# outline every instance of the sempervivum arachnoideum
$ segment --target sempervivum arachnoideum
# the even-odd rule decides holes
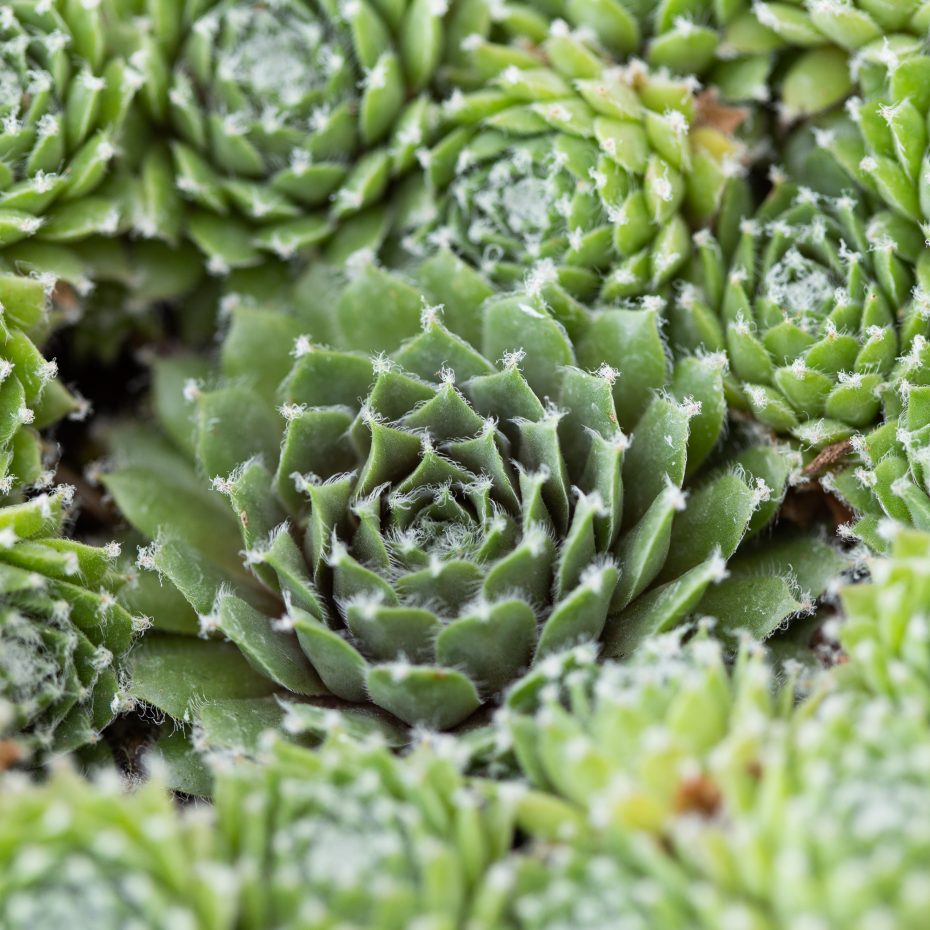
[[[407,927],[446,928],[499,926],[494,919],[501,887],[493,871],[508,855],[514,839],[513,812],[518,786],[468,780],[461,774],[462,755],[455,744],[433,737],[400,759],[379,742],[356,741],[336,731],[316,752],[279,742],[256,763],[218,767],[216,799],[219,832],[241,883],[237,893],[241,904],[237,928],[257,930],[272,926],[286,930],[320,930],[328,925],[353,930],[400,930]]]
[[[124,62],[109,55],[99,3],[29,2],[13,1],[0,8],[0,193],[0,247],[31,238],[51,242],[72,242],[95,233],[115,233],[120,216],[111,198],[100,195],[98,189],[107,176],[118,147],[122,125],[137,84]]]
[[[61,765],[47,780],[37,784],[10,772],[0,777],[0,923],[9,930],[66,926],[108,930],[230,930],[235,921],[237,884],[230,866],[225,863],[210,811],[190,806],[182,812],[158,778],[135,786],[131,792],[112,769],[101,773],[92,783]]]
[[[914,274],[910,260],[921,246],[910,227],[889,211],[870,213],[851,195],[827,197],[778,178],[775,188],[753,217],[726,214],[714,235],[707,231],[697,233],[693,280],[682,286],[670,320],[671,341],[677,348],[725,351],[730,362],[730,399],[777,432],[789,433],[815,449],[847,439],[859,430],[880,423],[900,406],[893,387],[901,377],[901,354],[912,348],[926,328],[926,300],[912,293]]]
[[[482,90],[453,93],[445,105],[446,130],[435,146],[418,154],[425,170],[397,201],[401,246],[414,253],[438,246],[450,248],[504,286],[517,286],[535,265],[552,266],[561,289],[581,299],[631,297],[662,291],[691,253],[690,225],[713,217],[730,176],[740,173],[744,147],[715,123],[730,129],[743,118],[696,94],[697,83],[632,60],[619,66],[559,20],[534,54],[505,49]]]
[[[146,77],[142,96],[152,117],[171,126],[170,154],[158,144],[146,155],[143,172],[149,181],[139,185],[141,234],[174,238],[183,227],[206,254],[214,272],[256,263],[271,253],[283,256],[327,238],[338,228],[345,239],[373,237],[384,220],[379,202],[392,178],[408,170],[432,123],[427,96],[423,94],[443,53],[445,0],[410,0],[388,4],[358,0],[275,0],[259,4],[237,0],[190,3],[172,0],[169,15],[148,18],[148,29],[125,41],[139,45],[131,59]],[[175,187],[193,208],[185,220]]]
[[[37,346],[48,329],[47,281],[10,272],[4,262],[0,262],[0,305],[2,309],[0,363],[0,497],[8,499],[10,494],[19,494],[30,485],[47,486],[51,475],[46,469],[48,456],[37,429],[53,424],[68,414],[81,416],[82,404],[57,380],[57,363],[45,359]]]
[[[930,529],[930,488],[926,472],[930,457],[928,441],[930,382],[930,247],[930,155],[927,121],[930,104],[930,56],[916,56],[895,62],[887,77],[868,98],[849,101],[847,116],[834,116],[813,128],[811,136],[833,163],[821,162],[835,177],[834,183],[855,183],[862,201],[886,205],[889,210],[876,213],[884,227],[874,247],[875,259],[886,255],[896,281],[912,290],[899,298],[899,356],[888,378],[889,389],[883,393],[883,419],[862,425],[876,428],[852,438],[855,456],[851,465],[825,482],[858,514],[854,532],[879,551],[887,547],[889,540],[881,525],[887,518],[922,529]]]
[[[721,358],[688,358],[669,368],[654,309],[596,309],[573,321],[575,344],[534,293],[501,295],[446,252],[420,266],[416,285],[369,265],[330,292],[323,269],[312,272],[291,316],[242,305],[234,309],[218,370],[203,362],[167,361],[156,367],[155,402],[173,444],[131,427],[114,437],[116,467],[104,480],[127,518],[154,541],[141,560],[168,576],[200,614],[201,641],[149,636],[135,661],[134,693],[180,717],[212,698],[267,696],[278,690],[377,705],[409,723],[449,727],[461,722],[541,656],[578,641],[600,641],[608,654],[628,654],[644,638],[698,611],[720,617],[722,627],[750,625],[763,637],[799,607],[793,597],[753,604],[753,576],[723,580],[728,557],[775,514],[791,461],[769,445],[719,451],[725,420]],[[443,287],[443,311],[421,306],[434,297],[426,281]]]
[[[0,508],[0,739],[7,740],[16,757],[74,750],[98,740],[100,732],[125,705],[121,662],[141,624],[116,602],[115,592],[121,580],[112,566],[120,547],[93,547],[60,537],[71,490],[60,486],[54,494],[43,494],[24,503]]]

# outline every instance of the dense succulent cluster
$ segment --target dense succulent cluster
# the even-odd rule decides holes
[[[343,928],[399,930],[412,926],[493,928],[501,906],[501,883],[491,881],[492,868],[511,853],[516,792],[495,785],[467,782],[448,753],[426,745],[400,761],[381,745],[359,744],[335,733],[317,753],[279,745],[264,753],[261,766],[224,764],[217,772],[216,807],[177,810],[158,777],[128,794],[115,777],[89,784],[63,769],[42,786],[0,775],[0,918],[9,930],[59,927],[63,921],[104,930],[221,930],[261,928],[323,928],[337,918]]]
[[[542,840],[576,838],[585,855],[564,848],[546,892],[525,905],[527,912],[547,915],[526,926],[566,926],[569,913],[584,926],[602,926],[612,920],[642,921],[643,902],[656,899],[668,914],[669,926],[719,926],[726,914],[748,926],[791,927],[809,920],[864,927],[883,921],[895,926],[917,926],[928,895],[919,881],[898,885],[926,857],[930,832],[921,777],[922,755],[904,748],[919,743],[925,711],[836,687],[827,679],[808,701],[793,709],[793,685],[782,684],[778,692],[760,651],[743,651],[729,674],[714,643],[702,636],[682,648],[680,638],[659,638],[631,665],[595,668],[577,651],[528,692],[515,691],[506,722],[522,764],[538,789],[520,801],[519,822]]]
[[[128,701],[121,678],[121,661],[140,626],[117,602],[114,593],[118,579],[113,565],[119,546],[97,548],[60,537],[73,489],[59,487],[53,494],[42,494],[23,503],[0,508],[0,738],[21,736],[15,756],[27,755],[31,750],[65,752],[99,740],[99,734]]]
[[[706,630],[687,643],[679,633],[658,637],[629,664],[597,666],[585,649],[562,654],[516,689],[499,726],[509,732],[533,787],[505,786],[461,775],[462,754],[448,738],[427,740],[402,759],[377,742],[355,740],[337,727],[316,752],[276,742],[255,763],[217,756],[216,809],[174,810],[157,781],[127,796],[108,783],[91,786],[61,772],[40,788],[5,777],[0,803],[4,871],[0,887],[0,911],[11,928],[54,925],[65,914],[105,927],[131,926],[130,914],[145,920],[139,927],[323,927],[337,918],[343,926],[547,929],[612,925],[716,928],[731,922],[772,930],[821,921],[863,928],[881,924],[917,928],[928,903],[926,886],[916,878],[930,843],[920,738],[927,710],[841,686],[846,670],[819,680],[811,697],[795,705],[796,680],[777,685],[761,649],[744,643],[731,670]],[[515,826],[527,837],[517,850],[512,848]]]
[[[927,721],[930,710],[930,1],[908,0],[18,0],[0,5],[0,926],[180,930],[807,930],[923,927],[930,908]]]

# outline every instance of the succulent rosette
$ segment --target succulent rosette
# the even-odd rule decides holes
[[[738,3],[725,24],[717,49],[718,62],[707,77],[727,100],[766,101],[774,97],[783,122],[790,122],[829,110],[857,89],[872,93],[903,61],[921,53],[930,23],[930,9],[919,0],[889,3],[854,0],[789,0],[785,2]]]
[[[184,230],[205,253],[214,273],[258,263],[272,254],[283,257],[328,238],[338,229],[343,239],[372,235],[385,223],[381,201],[391,179],[407,171],[432,125],[430,103],[424,92],[442,56],[446,5],[442,0],[413,0],[392,4],[355,0],[343,4],[326,0],[276,0],[261,4],[233,0],[187,3],[176,0],[164,16],[150,17],[131,58],[146,80],[142,95],[152,118],[166,122],[173,137],[165,148],[160,139],[145,156],[141,181],[134,183],[137,232],[173,240]]]
[[[98,192],[118,151],[121,128],[136,89],[135,77],[122,60],[109,56],[103,18],[98,4],[51,2],[13,2],[4,4],[0,16],[0,248],[30,238],[47,242],[70,243],[95,233],[115,233],[120,218],[112,200]]]
[[[635,59],[623,65],[601,57],[582,37],[557,20],[538,51],[503,55],[482,90],[453,94],[444,106],[448,124],[437,145],[419,154],[425,174],[397,200],[402,246],[414,253],[439,246],[450,248],[504,286],[517,286],[538,266],[556,276],[559,286],[570,295],[582,298],[625,298],[660,292],[686,263],[691,251],[690,224],[705,222],[715,214],[728,179],[742,171],[743,146],[729,133],[715,127],[708,101],[696,95],[696,83],[661,70],[652,71]]]
[[[382,745],[354,741],[334,734],[315,752],[280,744],[262,757],[262,763],[219,770],[216,797],[219,831],[242,880],[239,892],[242,928],[322,928],[335,922],[349,930],[399,930],[414,926],[444,928],[496,926],[487,916],[495,895],[489,877],[494,866],[507,855],[513,842],[513,787],[466,781],[450,753],[426,744],[400,760]]]
[[[678,349],[725,351],[730,362],[730,401],[776,432],[789,433],[813,450],[842,441],[895,415],[900,407],[896,386],[911,368],[899,356],[922,345],[926,326],[926,300],[914,288],[913,260],[922,246],[911,227],[889,210],[870,213],[852,195],[829,197],[779,178],[772,192],[753,217],[728,211],[715,236],[706,230],[697,234],[693,280],[683,283],[670,314],[670,340]]]
[[[817,923],[866,927],[882,919],[890,926],[918,926],[929,894],[921,881],[901,881],[924,861],[930,839],[922,753],[913,751],[926,724],[926,707],[839,687],[838,671],[822,674],[811,697],[796,705],[793,684],[778,681],[760,649],[743,649],[730,669],[711,640],[700,636],[683,646],[678,639],[657,639],[627,666],[592,666],[575,653],[531,692],[517,692],[507,723],[534,788],[518,801],[517,823],[540,844],[536,897],[525,903],[526,912],[587,913],[577,903],[582,893],[605,927],[626,918],[634,926],[644,899],[666,910],[671,925],[718,927],[732,921],[751,927],[775,928]],[[553,840],[562,861],[545,871]]]
[[[890,254],[899,288],[896,300],[899,350],[882,394],[883,418],[859,425],[872,428],[851,437],[853,455],[848,466],[822,482],[854,510],[858,519],[852,532],[878,550],[886,549],[889,541],[879,529],[887,518],[923,529],[930,529],[930,499],[925,474],[927,450],[928,332],[930,313],[930,251],[927,247],[930,218],[927,196],[928,170],[927,116],[929,104],[930,57],[917,56],[899,61],[869,97],[849,100],[846,116],[835,115],[814,125],[810,134],[821,153],[817,163],[830,186],[855,186],[860,201],[873,207],[871,225],[881,221],[881,237],[872,245],[875,256]],[[891,342],[890,326],[883,338]],[[802,156],[807,140],[798,149]]]
[[[930,678],[928,674],[926,617],[923,610],[928,598],[928,570],[930,566],[930,533],[896,527],[887,540],[890,550],[888,557],[871,559],[868,564],[869,580],[843,587],[841,594],[843,616],[838,631],[839,640],[848,657],[840,673],[863,691],[880,695],[901,704],[912,704],[930,710]]]
[[[63,769],[42,784],[32,784],[8,774],[0,779],[0,922],[10,930],[68,925],[114,930],[145,927],[151,930],[227,930],[233,926],[236,887],[230,867],[221,865],[214,827],[204,811],[179,812],[171,796],[156,779],[130,793],[112,771],[109,778],[90,783]]]
[[[45,360],[36,343],[41,343],[49,324],[47,281],[13,273],[0,262],[0,305],[2,309],[0,363],[0,494],[6,499],[31,485],[46,485],[51,478],[47,468],[54,455],[41,439],[39,431],[68,415],[81,416],[81,400],[70,393],[59,380],[56,362]]]
[[[61,487],[52,494],[42,494],[23,503],[0,508],[0,736],[17,746],[16,757],[77,749],[98,740],[100,732],[127,703],[121,662],[141,624],[115,601],[120,579],[113,566],[120,547],[93,547],[62,538],[62,526],[70,499],[69,489]]]
[[[319,268],[304,281],[290,317],[239,303],[216,370],[201,362],[166,362],[156,368],[155,403],[174,446],[133,429],[114,435],[115,467],[104,481],[128,519],[154,542],[141,559],[167,576],[195,606],[206,642],[150,636],[137,652],[134,693],[180,718],[209,699],[210,684],[196,666],[206,660],[217,673],[215,698],[268,696],[278,690],[311,697],[327,694],[387,711],[404,722],[447,728],[462,722],[541,656],[580,641],[600,642],[607,654],[629,654],[642,639],[697,612],[721,616],[721,626],[741,624],[751,584],[723,584],[728,557],[775,515],[793,460],[770,445],[719,446],[725,424],[721,358],[690,358],[669,368],[655,309],[596,309],[573,321],[575,341],[534,293],[502,296],[449,253],[439,253],[419,267],[413,282],[367,265],[330,291]],[[760,609],[756,632],[763,637],[800,607],[792,597]],[[188,677],[165,666],[186,649]]]

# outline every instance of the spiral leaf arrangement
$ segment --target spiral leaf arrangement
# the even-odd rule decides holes
[[[118,578],[112,564],[119,551],[118,547],[98,548],[59,538],[71,494],[62,487],[54,495],[43,494],[24,503],[0,508],[0,588],[0,736],[12,738],[22,734],[16,757],[35,751],[66,752],[97,741],[102,730],[127,704],[120,663],[140,626],[115,599]]]
[[[832,199],[781,181],[753,217],[729,217],[718,225],[717,237],[705,231],[697,234],[696,283],[684,283],[671,316],[672,342],[683,350],[725,351],[729,360],[734,400],[763,423],[780,432],[789,432],[814,448],[839,442],[881,420],[881,413],[899,406],[895,388],[907,370],[898,355],[925,340],[926,312],[920,292],[913,296],[914,276],[907,258],[922,248],[909,226],[889,210],[872,214],[869,221],[852,195]]]
[[[602,309],[577,320],[575,343],[533,294],[501,296],[448,253],[421,267],[421,280],[456,279],[445,323],[413,284],[369,267],[339,290],[329,331],[339,334],[335,346],[319,346],[296,319],[236,308],[223,352],[223,378],[188,382],[178,368],[162,367],[157,391],[165,425],[232,506],[232,515],[186,461],[183,472],[203,541],[178,537],[178,515],[151,494],[156,465],[134,455],[135,439],[122,442],[124,464],[105,479],[123,510],[154,542],[142,561],[168,575],[200,614],[202,634],[221,633],[273,684],[302,695],[333,694],[349,702],[372,702],[408,723],[454,727],[547,653],[583,641],[603,642],[606,654],[625,655],[642,639],[697,612],[712,612],[725,625],[743,623],[737,579],[724,581],[726,560],[772,518],[792,460],[766,446],[732,447],[701,468],[718,444],[723,426],[723,373],[719,357],[690,358],[669,369],[654,311]],[[764,636],[801,606],[787,588],[754,621]],[[257,325],[265,334],[265,392],[241,383],[255,361],[243,355],[253,343]],[[374,292],[392,301],[393,330],[374,331],[362,323]],[[475,317],[469,301],[483,295],[480,332],[473,344],[448,327]],[[238,523],[241,542],[220,543]],[[273,347],[267,328],[272,319],[280,341]],[[195,413],[182,407],[185,388]],[[276,390],[277,373],[291,369]]]
[[[518,285],[533,268],[541,268],[572,296],[611,299],[637,296],[662,290],[689,258],[690,240],[685,217],[696,223],[714,215],[728,178],[741,171],[742,146],[703,119],[693,83],[661,71],[651,72],[638,60],[621,68],[602,58],[563,23],[556,23],[541,47],[545,67],[532,55],[501,66],[480,91],[453,94],[445,108],[451,128],[433,148],[420,154],[426,168],[427,202],[408,219],[425,228],[405,241],[415,251],[437,244],[452,248],[505,286]]]
[[[269,254],[287,257],[330,236],[338,226],[346,240],[379,223],[378,206],[391,179],[410,170],[415,152],[433,126],[429,98],[422,94],[443,55],[445,3],[425,0],[399,4],[290,0],[259,4],[227,0],[206,4],[170,3],[149,29],[133,56],[145,78],[143,94],[151,114],[171,126],[170,156],[159,144],[146,157],[149,208],[140,233],[174,240],[183,228],[206,254],[213,272],[257,263]],[[185,219],[183,201],[189,202],[192,211]]]
[[[926,583],[930,552],[930,3],[912,0],[15,0],[0,6],[0,926],[150,930],[598,930],[606,927],[750,930],[923,927],[928,907]]]

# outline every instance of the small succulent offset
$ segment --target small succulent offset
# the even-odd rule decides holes
[[[126,63],[109,55],[100,3],[12,1],[0,10],[0,248],[28,239],[54,243],[72,243],[95,233],[115,233],[120,216],[112,198],[100,194],[99,187],[106,178],[118,148],[121,128],[138,85]]]
[[[494,865],[508,855],[513,843],[513,812],[516,787],[466,781],[449,755],[425,744],[400,760],[383,746],[355,742],[336,732],[315,752],[280,744],[258,764],[218,771],[216,799],[219,830],[239,876],[240,919],[236,926],[244,929],[319,930],[336,925],[347,930],[402,930],[418,927],[452,930],[471,926],[479,930],[496,926],[489,917],[499,906],[495,886],[488,878]]]
[[[436,145],[418,154],[425,170],[420,188],[399,197],[397,226],[404,232],[401,245],[414,253],[449,247],[503,286],[517,286],[533,272],[550,276],[568,294],[581,298],[625,298],[660,292],[688,260],[692,244],[688,224],[703,222],[714,216],[729,178],[742,172],[743,148],[732,136],[713,126],[692,80],[649,69],[638,59],[621,66],[601,56],[560,19],[533,54],[504,49],[495,61],[496,69],[477,92],[454,92],[445,105],[446,126]],[[480,57],[482,39],[473,54]]]
[[[930,825],[926,810],[925,758],[920,733],[926,725],[926,704],[901,703],[841,686],[845,667],[815,678],[813,695],[796,706],[793,684],[777,684],[759,649],[743,650],[729,671],[714,643],[701,635],[682,646],[679,638],[655,638],[641,656],[625,666],[594,666],[577,653],[563,657],[562,668],[526,690],[517,689],[505,720],[534,789],[519,800],[517,823],[540,843],[537,883],[546,889],[524,905],[526,912],[577,913],[582,926],[586,909],[576,902],[583,894],[605,926],[621,919],[637,920],[637,904],[652,897],[668,912],[669,926],[718,927],[729,923],[772,930],[803,925],[918,927],[930,893],[922,881],[910,879],[929,853]],[[548,845],[554,841],[565,848],[547,876]],[[611,893],[616,883],[630,890],[626,896]]]
[[[62,525],[70,498],[70,489],[61,486],[54,492],[0,509],[0,738],[13,740],[16,756],[75,750],[97,741],[102,730],[126,704],[121,662],[141,624],[116,602],[115,591],[119,581],[113,566],[119,547],[92,547],[61,537]]]
[[[674,626],[695,611],[716,616],[723,631],[744,624],[764,638],[802,606],[781,578],[767,578],[767,567],[780,559],[763,544],[739,576],[724,580],[728,558],[772,519],[794,461],[770,445],[720,444],[724,426],[723,367],[716,355],[668,364],[655,309],[595,309],[572,321],[575,341],[532,292],[502,296],[447,252],[420,265],[415,283],[368,265],[329,294],[317,268],[306,282],[304,319],[242,305],[234,308],[218,371],[197,361],[156,366],[155,404],[175,447],[134,430],[114,434],[115,468],[104,480],[124,514],[155,543],[141,555],[181,590],[201,617],[201,635],[230,639],[271,692],[275,687],[307,696],[331,694],[350,702],[372,703],[408,723],[447,728],[459,724],[541,657],[581,641],[601,642],[607,654],[627,655],[650,633]],[[192,694],[161,656],[195,649],[187,639],[149,637],[140,649],[134,677],[137,695],[181,716]],[[750,588],[772,582],[772,599],[747,614],[745,603]],[[215,656],[228,655],[228,644],[202,643]],[[194,691],[209,692],[206,675],[193,675]],[[241,656],[221,677],[240,676]],[[446,308],[422,305],[441,294]],[[177,689],[169,707],[162,695]]]
[[[272,254],[287,258],[300,249],[324,241],[338,228],[346,239],[384,223],[380,202],[389,182],[415,164],[414,153],[432,126],[431,105],[424,94],[443,53],[445,1],[411,0],[387,4],[365,0],[276,0],[260,4],[235,0],[203,3],[172,0],[163,15],[149,20],[151,32],[132,58],[147,79],[142,95],[155,119],[167,121],[174,135],[169,154],[156,146],[145,159],[154,198],[162,206],[149,214],[156,222],[142,233],[174,238],[179,211],[173,184],[193,207],[186,221],[188,235],[202,248],[214,273],[257,263]]]
[[[707,230],[697,233],[694,281],[683,283],[670,314],[670,338],[675,349],[725,351],[730,364],[729,400],[775,431],[790,434],[815,449],[843,440],[894,415],[901,406],[895,388],[915,366],[898,356],[924,343],[927,326],[927,299],[914,294],[913,262],[924,245],[912,227],[891,211],[867,212],[853,196],[827,197],[778,177],[774,189],[752,218],[729,212],[718,225],[716,237]]]
[[[222,865],[213,819],[203,811],[190,810],[180,813],[170,795],[156,779],[128,793],[114,772],[91,783],[64,769],[55,771],[46,783],[35,784],[9,774],[0,777],[0,924],[9,930],[47,930],[68,925],[99,930],[232,930],[237,887],[231,867]]]
[[[53,424],[68,414],[78,416],[82,413],[82,402],[66,390],[57,377],[57,364],[45,359],[36,344],[44,334],[48,320],[46,283],[42,280],[8,272],[0,265],[0,398],[0,495],[6,498],[28,486],[48,483],[47,458],[37,429]]]
[[[837,634],[849,660],[838,673],[846,680],[867,692],[884,696],[901,704],[923,706],[925,714],[930,712],[930,663],[928,659],[930,590],[930,536],[925,532],[895,527],[891,534],[890,553],[887,558],[876,558],[869,561],[870,581],[846,586],[842,591],[843,621]]]
[[[745,763],[763,747],[772,721],[789,715],[795,695],[792,683],[776,692],[766,657],[758,645],[743,639],[732,670],[720,643],[710,638],[706,626],[688,641],[681,630],[651,638],[629,662],[597,665],[593,651],[585,647],[556,655],[512,689],[497,721],[503,741],[510,743],[521,768],[542,798],[530,793],[521,804],[521,822],[531,825],[541,813],[538,826],[558,838],[560,829],[587,829],[578,824],[662,835],[678,817],[689,813],[714,814],[721,802],[726,778],[743,778],[721,748],[736,730],[756,718],[767,725],[743,733],[738,745]],[[548,796],[562,798],[566,804],[560,815]]]
[[[670,836],[681,862],[700,879],[700,888],[712,887],[718,902],[710,913],[723,914],[743,904],[742,911],[756,914],[757,926],[768,928],[795,927],[807,924],[850,927],[860,930],[877,926],[919,928],[930,903],[930,890],[920,876],[930,851],[930,818],[927,811],[926,709],[897,704],[883,697],[840,689],[801,706],[784,732],[769,731],[755,763],[742,773],[744,792],[724,792],[723,807],[730,811],[730,819],[680,819]]]

